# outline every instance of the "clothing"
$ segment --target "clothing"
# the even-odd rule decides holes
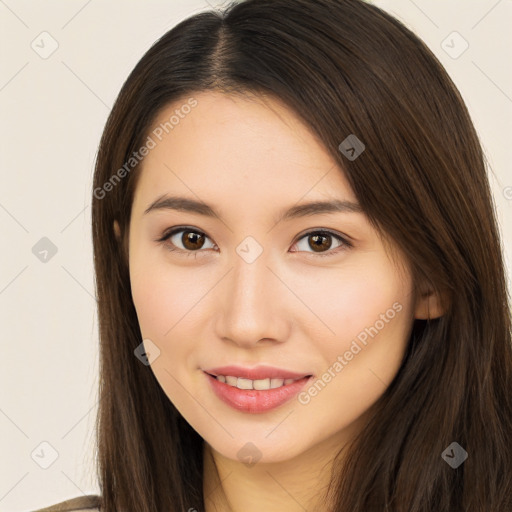
[[[45,508],[32,511],[35,512],[100,512],[100,496],[96,495],[88,495],[86,496],[82,496],[63,501]]]

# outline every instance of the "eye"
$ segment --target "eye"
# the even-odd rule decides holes
[[[342,236],[336,233],[326,230],[319,230],[315,231],[310,231],[302,236],[299,240],[310,238],[310,242],[307,242],[307,247],[312,247],[316,256],[331,256],[337,254],[342,251],[352,247],[352,244]],[[329,250],[333,244],[328,240],[334,238],[339,242],[339,246],[333,250]],[[295,245],[299,245],[298,241]]]
[[[160,239],[156,241],[163,242],[168,240],[172,243],[167,243],[167,248],[171,251],[178,251],[187,256],[191,256],[193,253],[197,253],[199,249],[203,248],[204,240],[208,237],[202,232],[193,228],[182,227],[173,229],[169,232],[165,233]],[[183,249],[176,245],[182,243]],[[181,233],[181,236],[175,236]]]
[[[196,255],[204,246],[205,240],[209,238],[205,233],[194,228],[186,227],[179,227],[166,232],[157,242],[171,242],[166,244],[169,251],[177,251],[187,256]],[[344,237],[336,233],[326,230],[317,230],[315,231],[310,231],[302,236],[294,245],[299,245],[301,240],[309,238],[312,241],[307,244],[308,247],[313,248],[312,254],[319,256],[330,256],[352,247],[352,244]],[[328,240],[334,238],[340,243],[334,250],[330,250],[333,243]],[[217,248],[214,243],[211,248]],[[304,251],[291,251],[294,252],[305,252]],[[180,248],[179,244],[183,245]]]

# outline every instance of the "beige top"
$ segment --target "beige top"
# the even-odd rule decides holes
[[[100,512],[100,496],[96,495],[88,495],[74,498],[40,509],[33,511],[34,512]]]

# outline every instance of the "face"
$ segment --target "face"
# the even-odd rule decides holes
[[[357,201],[340,168],[319,141],[297,117],[276,100],[238,97],[206,92],[195,94],[196,107],[181,109],[187,99],[167,107],[156,120],[150,146],[134,196],[129,233],[129,263],[132,294],[146,350],[153,359],[150,367],[164,392],[188,422],[216,452],[232,460],[253,456],[264,462],[280,462],[327,443],[339,444],[359,423],[365,412],[384,392],[399,369],[414,316],[411,275],[399,252],[391,254],[388,246],[357,207]],[[344,208],[328,211],[296,208],[309,203],[338,201]],[[179,109],[179,120],[167,134],[157,129]],[[274,368],[276,373],[243,373],[242,369],[263,369]],[[173,196],[189,200],[164,204],[160,200]],[[207,373],[235,377],[224,383]],[[195,200],[204,206],[200,211],[187,208]],[[293,381],[284,381],[285,371],[294,372]],[[214,371],[227,365],[240,368]]]

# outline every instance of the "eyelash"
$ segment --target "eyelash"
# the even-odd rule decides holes
[[[302,235],[293,245],[294,245],[304,238],[314,234],[326,235],[331,236],[343,244],[332,250],[330,249],[324,252],[316,253],[308,253],[320,257],[326,257],[335,255],[342,251],[354,247],[350,242],[340,235],[328,230],[312,230]],[[203,235],[209,238],[204,232],[190,227],[178,227],[164,233],[162,237],[156,240],[158,242],[164,242],[166,241],[176,234],[183,231],[189,231]],[[188,257],[193,255],[197,257],[197,253],[204,251],[200,250],[194,251],[178,249],[167,244],[167,249],[172,252],[177,251]],[[308,252],[306,251],[295,251],[298,252]]]

